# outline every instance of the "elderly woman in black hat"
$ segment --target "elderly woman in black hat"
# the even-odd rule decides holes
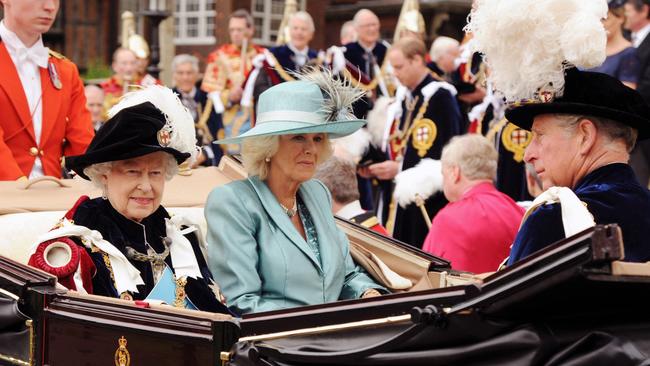
[[[66,165],[84,179],[89,179],[103,191],[102,198],[81,197],[55,229],[40,237],[29,263],[56,275],[64,286],[80,292],[136,300],[161,300],[173,306],[217,312],[229,312],[220,301],[218,289],[206,264],[195,230],[180,216],[171,217],[161,205],[165,182],[175,175],[179,164],[192,157],[195,151],[195,133],[192,118],[171,90],[160,86],[154,86],[126,95],[110,112],[110,118],[92,141],[85,154],[66,158]]]
[[[334,79],[327,73],[313,72],[299,80],[279,84],[261,94],[257,108],[257,122],[255,127],[238,137],[217,141],[221,143],[243,143],[242,156],[249,178],[218,187],[209,196],[205,211],[208,227],[208,245],[210,253],[210,267],[219,280],[230,308],[237,313],[259,312],[378,295],[385,290],[354,264],[350,256],[347,238],[336,226],[331,210],[331,197],[326,187],[319,181],[312,179],[317,166],[331,155],[329,139],[348,135],[359,129],[366,122],[353,117],[350,106],[360,96],[360,92]]]

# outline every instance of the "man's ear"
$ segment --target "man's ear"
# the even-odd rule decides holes
[[[593,121],[587,118],[583,118],[578,124],[576,133],[579,135],[579,154],[585,155],[591,150],[596,142],[598,133],[598,129]]]
[[[454,183],[458,183],[460,181],[461,177],[461,171],[460,166],[456,165],[455,165],[451,167],[452,179],[452,180]]]

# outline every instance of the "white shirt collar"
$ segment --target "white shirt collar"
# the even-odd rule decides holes
[[[13,59],[17,58],[26,57],[40,67],[45,68],[47,67],[48,59],[49,58],[48,49],[43,44],[41,36],[35,44],[28,48],[24,44],[15,33],[7,28],[4,21],[0,21],[0,37],[1,37]]]
[[[368,53],[372,53],[378,42],[375,42],[372,46],[368,47],[367,47],[360,42],[358,41],[359,44],[364,51]]]
[[[299,55],[307,56],[308,54],[309,47],[304,47],[303,50],[299,50],[294,46],[290,43],[287,43],[287,47],[288,46],[290,50],[294,52],[294,54]]]
[[[338,211],[335,214],[340,217],[348,220],[361,214],[365,213],[360,204],[359,200],[351,202],[344,206]]]
[[[178,90],[181,95],[181,96],[185,95],[193,99],[195,97],[197,90],[198,89],[194,86],[191,90],[190,92],[186,93],[182,91],[179,88]]]
[[[642,42],[643,42],[650,32],[650,23],[649,23],[637,32],[632,33],[632,38],[634,47],[638,48]]]

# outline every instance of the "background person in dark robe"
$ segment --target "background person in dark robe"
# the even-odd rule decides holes
[[[391,128],[391,135],[388,142],[389,151],[384,152],[390,157],[386,161],[359,168],[360,175],[368,177],[375,177],[381,181],[381,195],[380,204],[377,209],[385,225],[395,238],[417,247],[421,246],[429,230],[420,208],[411,203],[403,207],[394,200],[392,182],[398,175],[409,171],[413,173],[418,171],[416,166],[424,159],[439,159],[443,146],[454,136],[460,133],[461,115],[453,95],[454,88],[447,83],[433,80],[425,63],[426,47],[420,39],[406,37],[400,40],[389,50],[388,57],[401,84],[408,88],[408,94],[401,103],[401,117],[395,119]],[[433,217],[447,202],[442,193],[437,192],[427,199],[425,205],[429,216]],[[424,168],[423,174],[429,174],[428,168]],[[407,186],[414,182],[402,181]],[[404,201],[412,201],[411,196]],[[437,176],[441,176],[438,168]]]

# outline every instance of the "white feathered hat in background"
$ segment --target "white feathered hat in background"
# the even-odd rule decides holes
[[[156,84],[127,94],[109,111],[109,118],[98,131],[84,154],[65,158],[66,166],[84,178],[89,179],[82,170],[93,164],[134,158],[158,151],[163,151],[172,155],[179,164],[195,156],[198,150],[196,146],[196,137],[193,118],[171,89]]]

